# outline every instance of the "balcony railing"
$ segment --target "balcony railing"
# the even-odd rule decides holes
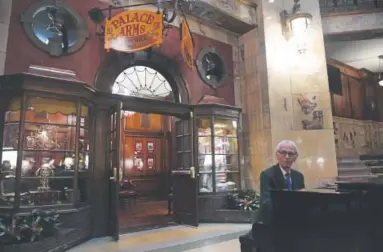
[[[362,11],[367,11],[372,10],[383,9],[383,0],[319,0],[320,7],[321,11],[322,14],[329,13],[349,12]]]

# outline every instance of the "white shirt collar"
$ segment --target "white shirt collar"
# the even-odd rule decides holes
[[[285,169],[284,169],[279,165],[280,168],[282,172],[283,176],[287,176],[286,175],[288,172],[287,173]],[[290,172],[289,172],[291,175],[291,169],[290,167]]]

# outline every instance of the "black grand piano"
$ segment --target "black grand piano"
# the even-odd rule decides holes
[[[271,196],[273,207],[270,220],[268,224],[260,222],[253,224],[253,238],[258,252],[383,252],[383,179],[377,178],[366,178],[352,181],[338,181],[336,189],[317,189],[294,191],[272,191]]]

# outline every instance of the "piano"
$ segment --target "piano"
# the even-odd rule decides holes
[[[271,191],[271,197],[273,206],[270,220],[267,225],[261,222],[253,224],[253,238],[258,252],[383,252],[383,179],[375,178],[366,178],[351,181],[338,181],[336,189],[308,189],[297,191]]]

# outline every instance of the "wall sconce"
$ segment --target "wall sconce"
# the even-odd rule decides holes
[[[282,26],[282,31],[286,39],[294,39],[297,46],[297,51],[301,54],[305,53],[307,48],[306,47],[308,37],[307,34],[312,19],[312,15],[308,13],[301,12],[300,7],[300,0],[294,0],[294,4],[292,9],[292,13],[290,14],[285,10],[280,13]]]
[[[379,72],[378,75],[378,85],[382,87],[383,87],[383,72]],[[383,59],[383,55],[379,55],[378,57],[379,63],[379,71],[382,71]]]

